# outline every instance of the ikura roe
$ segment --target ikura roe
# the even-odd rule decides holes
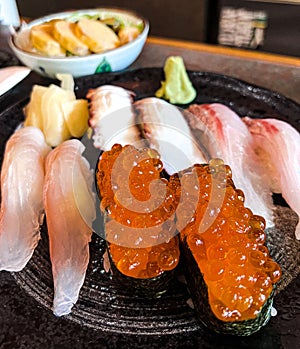
[[[176,267],[179,261],[179,250],[178,237],[176,237],[175,213],[179,199],[177,194],[179,185],[178,178],[174,177],[170,181],[162,176],[163,165],[157,152],[151,148],[137,149],[130,145],[123,147],[117,144],[109,151],[103,152],[98,162],[97,177],[97,183],[101,199],[100,208],[106,217],[105,222],[106,239],[109,243],[109,250],[112,260],[119,271],[125,275],[137,278],[153,278],[161,274],[165,271],[172,270]]]
[[[281,270],[278,264],[273,261],[266,246],[265,221],[262,217],[253,214],[249,209],[244,206],[244,193],[233,185],[231,169],[218,159],[214,159],[207,165],[197,165],[184,171],[180,175],[188,185],[181,187],[181,202],[176,212],[177,218],[177,226],[180,232],[180,237],[188,246],[200,270],[208,290],[209,303],[212,311],[217,318],[225,322],[248,320],[256,317],[272,292],[275,283],[279,281],[281,276]],[[198,197],[194,204],[193,214],[189,213],[185,206],[191,206],[189,197],[194,197],[198,191]]]

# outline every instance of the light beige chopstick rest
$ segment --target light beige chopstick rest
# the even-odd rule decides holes
[[[7,67],[0,69],[0,96],[2,95],[13,87],[26,77],[30,72],[31,71],[29,68],[20,66],[10,66],[12,67]]]

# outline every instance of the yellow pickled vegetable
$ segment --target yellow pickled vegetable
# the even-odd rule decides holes
[[[34,47],[39,51],[49,56],[65,56],[66,50],[54,39],[53,34],[53,29],[54,21],[44,23],[33,27],[30,32],[30,39]]]
[[[75,34],[75,30],[77,24],[62,20],[61,21],[57,21],[54,25],[53,32],[53,34],[55,38],[60,44],[63,47],[68,51],[75,55],[82,56],[87,55],[89,52],[88,46],[81,41]]]
[[[97,53],[107,50],[112,49],[119,46],[120,42],[118,37],[113,30],[101,22],[90,19],[84,18],[78,21],[75,28],[75,32],[78,38],[86,45],[87,45],[92,52]]]

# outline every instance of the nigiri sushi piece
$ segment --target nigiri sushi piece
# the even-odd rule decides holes
[[[263,167],[265,170],[265,176],[272,191],[276,193],[282,193],[283,197],[291,208],[300,216],[300,134],[290,125],[283,121],[275,119],[253,119],[246,116],[243,120],[247,126],[253,137],[255,150],[259,156]],[[300,240],[300,221],[296,228],[296,238]]]
[[[117,143],[123,145],[134,144],[140,140],[140,136],[139,131],[135,123],[135,115],[132,109],[133,93],[121,87],[110,85],[104,85],[94,89],[90,89],[86,96],[89,100],[90,112],[89,126],[94,130],[93,141],[94,139],[94,146],[103,150],[110,150],[113,145]]]
[[[245,205],[252,210],[253,213],[262,216],[266,219],[266,226],[270,227],[274,225],[272,212],[273,206],[271,193],[266,186],[261,176],[261,171],[257,163],[257,157],[252,146],[252,137],[247,127],[236,113],[226,106],[218,103],[213,104],[191,105],[187,110],[186,117],[191,128],[202,132],[200,140],[205,146],[211,158],[221,158],[225,163],[231,167],[234,182],[237,188],[242,190],[245,195]]]
[[[91,239],[92,231],[92,222],[95,217],[95,196],[92,191],[93,175],[86,159],[81,155],[84,150],[84,145],[78,140],[74,139],[66,141],[53,150],[48,156],[46,160],[46,172],[44,190],[44,202],[48,231],[50,247],[50,254],[54,284],[54,292],[53,311],[55,315],[60,316],[70,313],[73,306],[78,299],[80,290],[84,282],[87,267],[89,260],[89,243]]]
[[[188,125],[179,108],[161,99],[152,97],[139,100],[134,103],[134,107],[138,115],[138,121],[140,122],[144,135],[149,142],[151,147],[158,151],[161,156],[161,161],[163,162],[165,170],[171,175],[195,164],[199,164],[207,162],[204,154],[200,146],[194,138]]]
[[[0,226],[0,270],[4,270],[14,272],[22,270],[31,258],[40,238],[40,224],[42,223],[43,209],[44,164],[46,156],[50,150],[45,141],[43,133],[38,129],[34,127],[26,127],[18,130],[7,140],[1,172],[1,199]]]

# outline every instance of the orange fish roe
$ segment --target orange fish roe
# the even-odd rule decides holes
[[[273,290],[273,286],[281,277],[281,270],[278,264],[273,261],[265,244],[266,236],[265,231],[265,222],[263,218],[254,214],[244,206],[244,196],[242,191],[234,187],[230,168],[218,159],[214,159],[207,165],[197,165],[181,173],[182,185],[182,195],[181,202],[176,212],[177,216],[177,225],[180,231],[180,237],[188,246],[201,272],[208,290],[209,303],[212,311],[217,318],[226,322],[254,319],[258,314]],[[185,207],[189,204],[191,196],[194,200],[197,191],[198,195],[193,213],[190,218]]]
[[[109,243],[109,249],[112,260],[119,271],[128,276],[136,278],[153,278],[161,274],[165,271],[174,269],[179,261],[179,254],[178,237],[175,237],[176,227],[174,220],[176,208],[179,200],[176,196],[176,190],[179,184],[178,178],[173,178],[171,182],[161,176],[163,166],[158,154],[155,150],[149,148],[137,149],[130,145],[123,147],[117,143],[111,150],[103,153],[99,160],[96,176],[101,202],[100,207],[107,217],[105,224],[106,239]]]
[[[164,243],[148,248],[129,248],[110,243],[110,254],[115,265],[122,274],[136,278],[154,278],[168,270],[173,270],[179,262],[179,257],[178,238],[172,238],[168,243]]]

